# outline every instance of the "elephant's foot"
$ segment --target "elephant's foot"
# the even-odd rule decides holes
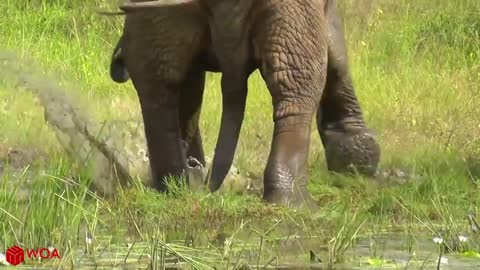
[[[316,209],[318,205],[317,205],[313,199],[305,186],[298,186],[291,188],[272,188],[265,190],[263,198],[267,203],[281,205],[289,207],[297,208],[302,207],[306,207],[310,209]]]
[[[374,176],[377,172],[380,156],[380,147],[371,131],[365,128],[360,129],[353,129],[345,131],[325,130],[322,135],[324,139],[325,153],[328,170],[340,173],[357,173],[369,176]]]

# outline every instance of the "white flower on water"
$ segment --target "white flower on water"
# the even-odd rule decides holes
[[[443,238],[439,237],[435,237],[434,239],[433,237],[433,241],[437,244],[442,244],[443,242]]]
[[[87,235],[85,241],[87,245],[92,244],[93,238],[91,236]]]
[[[448,258],[442,256],[440,259],[440,264],[448,264]]]
[[[464,243],[467,242],[468,238],[466,236],[460,235],[458,238],[460,242]]]

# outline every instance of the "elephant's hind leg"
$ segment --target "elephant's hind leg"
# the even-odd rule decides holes
[[[327,58],[326,30],[324,18],[319,16],[321,8],[316,1],[310,2],[310,7],[296,6],[295,1],[285,1],[277,10],[264,17],[264,25],[259,29],[256,40],[262,64],[261,72],[271,94],[274,107],[274,131],[270,154],[264,174],[264,199],[269,202],[294,205],[300,205],[311,200],[307,188],[307,168],[310,139],[311,123],[320,101],[326,78]],[[311,10],[312,14],[305,14],[305,10]]]
[[[317,125],[325,151],[327,165],[329,170],[337,172],[358,172],[367,175],[374,175],[378,166],[380,155],[380,148],[370,130],[366,127],[358,100],[355,94],[353,85],[348,65],[347,53],[341,21],[336,11],[335,1],[329,1],[327,12],[329,35],[328,64],[328,68],[326,88],[317,114]]]

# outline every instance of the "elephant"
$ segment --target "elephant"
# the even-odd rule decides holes
[[[145,1],[133,0],[120,6],[125,16],[123,31],[113,54],[110,69],[112,80],[121,83],[131,80],[138,95],[150,159],[151,176],[159,191],[167,191],[166,176],[181,176],[185,169],[187,157],[194,157],[204,165],[205,161],[199,126],[206,72],[221,72],[222,110],[220,129],[208,182],[209,191],[215,192],[221,185],[233,162],[245,111],[249,76],[258,69],[267,86],[272,98],[274,128],[270,151],[263,178],[263,199],[268,203],[299,205],[311,199],[307,186],[307,166],[312,122],[316,119],[317,129],[324,149],[328,171],[340,173],[359,173],[368,177],[376,175],[381,150],[373,130],[366,125],[361,106],[356,95],[350,70],[342,23],[335,0],[173,0]]]

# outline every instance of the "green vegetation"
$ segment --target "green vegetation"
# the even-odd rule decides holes
[[[352,72],[367,122],[377,133],[382,147],[382,168],[409,171],[410,177],[401,185],[384,185],[384,181],[334,175],[326,171],[321,144],[315,128],[312,134],[310,161],[310,190],[321,208],[318,212],[285,209],[264,205],[256,196],[212,195],[191,192],[179,186],[169,195],[153,193],[139,185],[129,190],[119,190],[118,197],[111,199],[99,198],[86,189],[89,179],[75,170],[43,118],[43,111],[31,94],[15,87],[8,81],[0,81],[0,170],[0,177],[0,252],[15,244],[30,247],[54,246],[61,251],[63,267],[78,266],[85,249],[97,265],[112,263],[101,256],[99,248],[107,250],[126,264],[131,250],[138,247],[143,258],[151,258],[155,269],[171,260],[165,253],[173,254],[197,268],[218,266],[231,268],[244,262],[253,267],[283,263],[306,263],[310,261],[328,264],[347,262],[356,265],[385,268],[393,263],[386,255],[388,248],[381,245],[384,232],[401,234],[403,249],[413,256],[409,266],[422,267],[424,258],[419,255],[418,247],[434,237],[441,237],[443,241],[430,259],[435,265],[439,254],[458,254],[479,261],[480,234],[472,234],[466,215],[480,216],[480,0],[445,1],[441,0],[339,0],[346,28]],[[2,0],[0,22],[1,48],[35,59],[46,72],[55,74],[61,83],[75,82],[80,103],[98,119],[128,119],[140,113],[132,83],[119,85],[110,80],[108,73],[110,57],[122,27],[122,17],[103,17],[94,13],[95,8],[114,7],[108,0]],[[270,97],[259,74],[255,73],[249,80],[250,91],[246,116],[235,162],[240,169],[261,176],[267,159],[272,129]],[[206,153],[211,156],[216,141],[220,118],[218,114],[221,99],[218,74],[208,74],[201,124]],[[369,253],[358,258],[351,251],[360,238],[370,242]],[[9,149],[22,150],[23,156],[15,161]],[[31,166],[19,171],[12,165],[27,163]],[[466,242],[459,240],[458,236],[469,236]],[[26,185],[32,193],[23,194]],[[94,240],[86,244],[85,235]]]

